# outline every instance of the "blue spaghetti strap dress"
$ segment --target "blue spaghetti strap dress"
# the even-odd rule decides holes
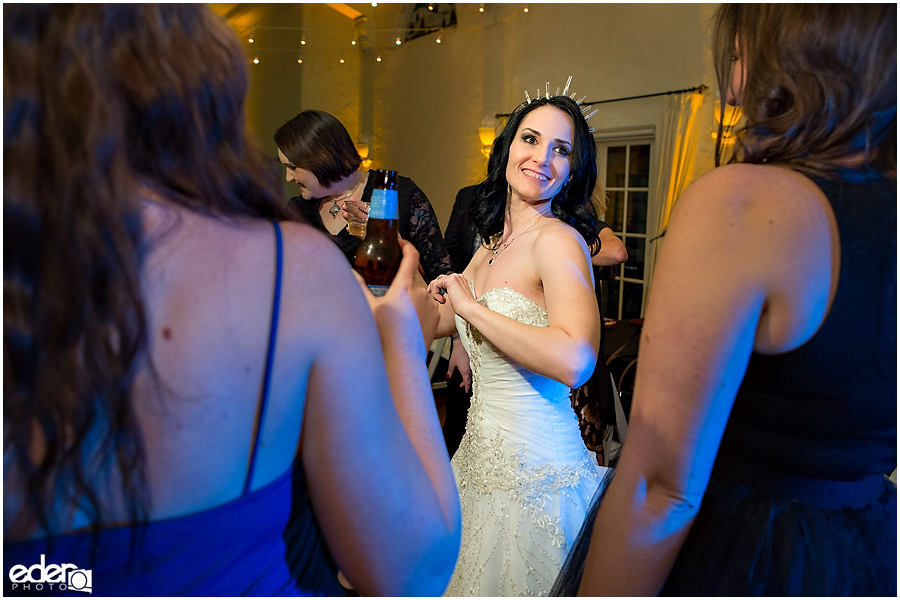
[[[800,348],[778,355],[753,354],[733,406],[701,508],[660,594],[679,596],[897,596],[897,488],[886,476],[897,467],[897,344],[896,181],[873,173],[846,171],[837,180],[815,179],[834,208],[841,242],[841,268],[835,299],[819,331]],[[602,498],[596,501],[591,516],[555,585],[553,595],[574,595],[580,581],[597,507]],[[604,547],[602,538],[589,542]]]
[[[4,595],[65,595],[84,596],[84,590],[74,591],[86,581],[83,575],[69,590],[59,584],[11,583],[9,573],[12,566],[55,565],[69,564],[92,573],[89,582],[93,596],[210,596],[345,595],[337,579],[337,571],[311,508],[305,478],[299,460],[288,471],[264,487],[251,491],[256,452],[265,415],[278,325],[283,254],[280,225],[275,221],[276,249],[276,275],[267,354],[258,418],[243,493],[239,498],[214,508],[185,516],[151,522],[142,527],[121,526],[102,529],[96,537],[91,531],[73,533],[52,538],[4,542]],[[32,571],[33,578],[39,579],[39,568]]]

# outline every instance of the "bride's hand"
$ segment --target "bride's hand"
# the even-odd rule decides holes
[[[448,298],[455,313],[462,316],[461,310],[469,303],[473,303],[475,299],[470,289],[468,280],[461,274],[457,273],[446,275],[440,275],[429,284],[428,290],[439,303],[445,304]]]

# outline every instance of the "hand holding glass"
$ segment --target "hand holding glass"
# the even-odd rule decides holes
[[[358,200],[347,200],[341,205],[342,211],[342,215],[348,223],[348,232],[357,238],[364,239],[366,235],[366,228],[368,217],[369,203]]]

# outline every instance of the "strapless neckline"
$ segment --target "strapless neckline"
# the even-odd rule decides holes
[[[493,288],[484,292],[479,296],[476,297],[476,302],[480,302],[484,298],[489,295],[499,295],[503,293],[508,292],[513,294],[531,304],[543,314],[547,315],[546,309],[530,298],[518,291],[509,287],[506,286],[502,287]],[[475,296],[474,282],[470,281],[470,289]]]

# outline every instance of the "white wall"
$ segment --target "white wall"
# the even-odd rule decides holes
[[[588,96],[586,100],[604,100],[707,85],[713,95],[715,86],[708,45],[708,21],[716,4],[597,4],[529,3],[529,13],[522,12],[523,4],[488,4],[485,13],[478,13],[478,4],[456,4],[458,26],[441,31],[442,44],[436,44],[434,33],[397,46],[393,42],[402,4],[349,5],[369,16],[365,27],[375,51],[384,61],[375,65],[374,90],[360,90],[360,51],[349,44],[355,30],[352,20],[323,4],[296,4],[276,10],[278,24],[305,27],[304,64],[298,66],[296,52],[272,53],[263,64],[253,66],[249,120],[274,155],[273,130],[304,108],[317,108],[336,114],[356,139],[360,134],[360,105],[374,98],[373,167],[391,168],[414,179],[431,199],[442,226],[446,225],[457,189],[481,178],[486,162],[479,150],[478,127],[497,113],[508,113],[523,100],[525,88],[532,95],[549,80],[551,94],[573,75],[572,90]],[[662,128],[664,97],[603,104],[590,123],[597,130],[637,126]],[[700,173],[712,165],[711,139],[702,135]],[[282,44],[299,33],[275,31],[283,35]],[[712,128],[711,107],[706,118]],[[346,63],[337,63],[343,51]]]

